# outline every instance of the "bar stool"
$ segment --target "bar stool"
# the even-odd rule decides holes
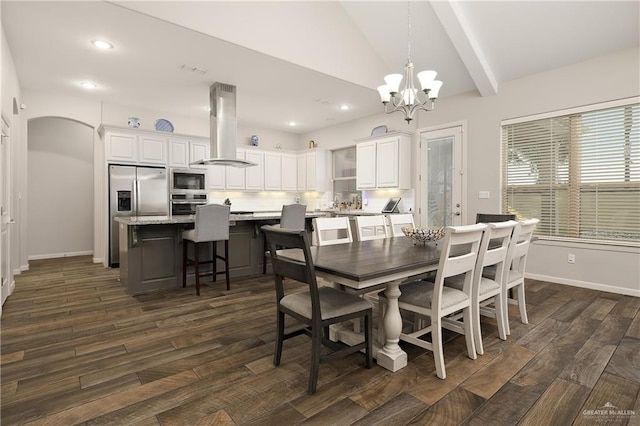
[[[304,230],[305,228],[306,208],[307,206],[303,204],[291,204],[289,205],[283,205],[282,208],[279,227],[283,229],[298,230]],[[267,248],[266,234],[263,233],[264,250],[263,261],[263,274],[266,274],[267,260],[268,251]]]
[[[230,207],[225,205],[209,204],[211,205],[201,205],[196,207],[195,221],[195,225],[194,229],[183,231],[182,235],[183,239],[183,272],[182,280],[184,289],[186,285],[187,266],[195,266],[196,295],[200,296],[200,276],[212,275],[214,283],[218,274],[225,274],[227,291],[230,289],[229,270],[229,231]],[[201,243],[207,244],[212,242],[213,249],[211,260],[201,261],[199,252]],[[224,241],[224,256],[217,255],[217,241]],[[188,258],[188,242],[194,242],[194,259]],[[200,266],[205,264],[212,264],[212,271],[200,274]],[[225,267],[224,271],[217,271],[217,259],[224,261]]]

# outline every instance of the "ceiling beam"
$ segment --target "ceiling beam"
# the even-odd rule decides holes
[[[454,46],[482,97],[497,94],[498,87],[497,82],[486,59],[478,43],[458,6],[451,0],[441,1],[443,0],[429,0],[438,18]]]

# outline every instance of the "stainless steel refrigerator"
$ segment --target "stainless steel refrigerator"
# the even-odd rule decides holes
[[[109,262],[111,267],[119,265],[119,224],[115,221],[115,217],[132,216],[169,215],[169,211],[167,170],[163,168],[109,165],[109,228],[110,238],[109,251],[110,255]]]

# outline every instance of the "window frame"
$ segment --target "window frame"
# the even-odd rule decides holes
[[[603,110],[640,104],[640,96],[638,96],[605,102],[531,115],[505,119],[500,121],[500,180],[501,204],[506,200],[505,175],[507,168],[503,162],[507,160],[504,151],[504,137],[505,127],[518,124],[588,113]],[[566,242],[635,247],[640,247],[640,240],[615,240],[592,238],[576,236],[572,237],[553,235],[538,235],[537,238],[545,240]],[[607,182],[581,183],[575,186],[575,178],[579,180],[579,176],[571,176],[571,167],[569,173],[569,182],[557,185],[568,191],[576,191],[580,193],[590,186],[618,188],[626,186],[638,186],[633,182]],[[546,189],[550,188],[550,183],[542,183],[528,186],[522,189],[522,193],[526,192],[539,193],[534,186],[538,188],[542,186]],[[576,227],[575,232],[579,226],[580,220],[576,223],[568,225]],[[572,152],[578,145],[574,144],[568,146]],[[561,222],[556,222],[550,226],[556,226]],[[506,206],[501,205],[501,210],[505,210]],[[570,195],[568,201],[572,200]]]

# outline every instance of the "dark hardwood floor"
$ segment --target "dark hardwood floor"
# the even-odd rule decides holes
[[[37,424],[58,425],[87,424],[184,425],[307,424],[330,425],[416,424],[525,425],[640,424],[640,298],[534,281],[527,281],[528,325],[521,324],[514,312],[511,316],[512,334],[506,342],[498,339],[494,320],[483,318],[486,354],[474,361],[467,358],[463,337],[455,337],[445,348],[447,380],[436,378],[432,353],[404,344],[410,363],[396,374],[379,367],[365,369],[361,353],[321,366],[317,394],[306,395],[309,366],[310,340],[302,335],[285,343],[281,367],[272,366],[275,317],[273,284],[270,275],[232,281],[231,291],[224,291],[224,281],[203,285],[201,297],[196,297],[194,287],[133,297],[126,294],[117,280],[118,272],[91,263],[89,256],[31,262],[29,271],[16,277],[16,290],[4,305],[1,321],[1,425]]]

